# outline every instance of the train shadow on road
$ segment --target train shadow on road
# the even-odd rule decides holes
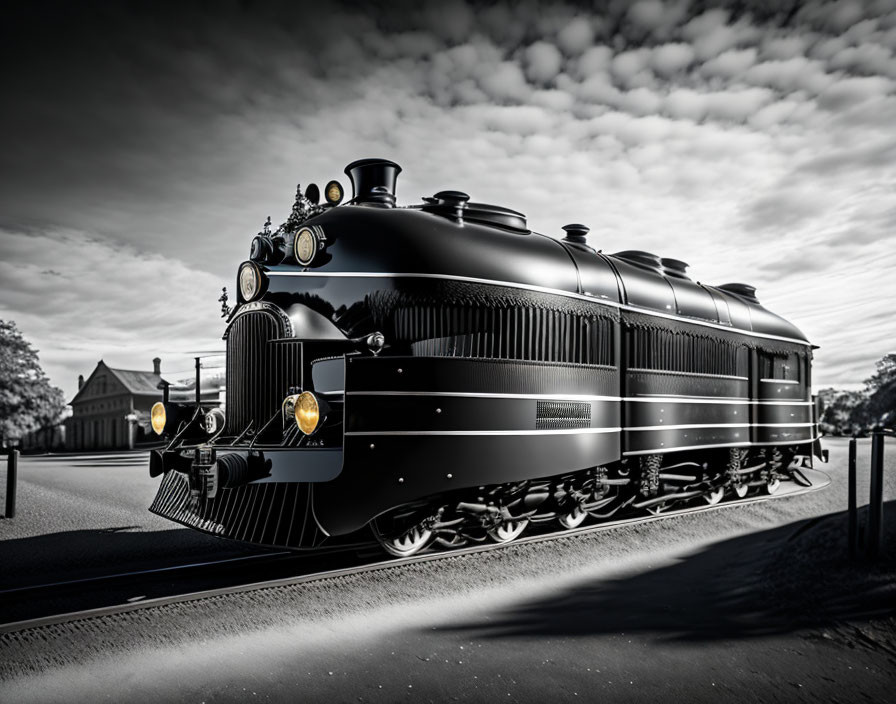
[[[463,624],[447,629],[485,638],[590,636],[643,633],[674,641],[710,640],[755,637],[896,614],[896,501],[885,505],[885,525],[889,528],[881,559],[874,564],[847,559],[846,513],[831,514],[820,520],[803,521],[715,543],[674,563],[620,578],[586,581],[550,597],[494,614],[483,622]]]
[[[149,569],[210,559],[217,559],[259,552],[245,546],[231,543],[184,528],[159,531],[143,531],[140,526],[123,525],[104,528],[64,531],[35,536],[0,540],[0,565],[4,566],[0,574],[0,590],[53,582],[79,579],[136,570]]]

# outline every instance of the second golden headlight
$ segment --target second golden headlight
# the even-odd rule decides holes
[[[296,422],[300,430],[307,435],[313,434],[317,430],[321,423],[324,415],[321,411],[321,405],[314,393],[306,391],[301,393],[296,400],[294,412]]]

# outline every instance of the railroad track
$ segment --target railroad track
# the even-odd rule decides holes
[[[656,515],[638,516],[597,523],[567,530],[546,530],[506,543],[486,543],[447,550],[435,550],[404,558],[386,558],[375,543],[353,545],[312,553],[279,552],[129,572],[84,579],[64,581],[0,591],[0,614],[4,613],[8,602],[31,604],[33,609],[42,607],[46,613],[30,614],[28,618],[0,624],[0,634],[9,633],[181,602],[192,601],[223,595],[281,587],[386,569],[397,566],[428,562],[556,539],[590,534],[622,527],[667,520],[686,515],[721,510],[805,494],[822,489],[830,483],[830,479],[823,471],[803,469],[812,486],[803,487],[792,483],[784,484],[776,495],[757,495],[694,508],[672,510]],[[73,611],[55,608],[74,596],[85,598],[84,592],[104,603]],[[159,580],[175,593],[147,597],[153,584]],[[224,585],[195,588],[222,572]]]

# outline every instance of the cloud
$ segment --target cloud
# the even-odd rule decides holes
[[[833,83],[823,91],[819,97],[819,105],[826,108],[836,110],[845,108],[879,96],[892,93],[894,89],[894,81],[883,77],[875,76],[873,77],[854,77],[844,78]]]
[[[220,338],[223,328],[217,300],[223,286],[231,283],[195,270],[183,262],[70,230],[24,234],[0,230],[3,258],[0,262],[1,295],[0,317],[15,320],[28,337],[42,350],[41,363],[70,398],[76,389],[77,374],[86,373],[101,356],[112,365],[150,369],[150,359],[157,354],[176,365],[184,366],[191,350],[224,348]],[[48,259],[54,268],[47,269]]]
[[[592,75],[606,72],[609,68],[613,55],[612,50],[606,46],[594,46],[585,51],[579,59],[576,66],[576,74],[581,79],[586,79]]]
[[[627,19],[642,32],[661,38],[669,36],[671,30],[685,18],[688,10],[688,2],[662,2],[658,0],[640,0],[630,5],[627,14]]]
[[[782,100],[762,107],[748,118],[749,123],[758,129],[767,129],[775,125],[785,121],[795,113],[802,103],[796,101],[786,100]]]
[[[612,59],[610,67],[611,73],[616,80],[621,84],[625,86],[631,86],[635,81],[637,76],[647,70],[651,57],[651,50],[642,48],[627,51],[619,53]]]
[[[505,61],[493,67],[482,67],[478,72],[478,84],[488,97],[500,103],[513,102],[523,102],[531,93],[531,88],[527,83],[524,75],[518,64],[509,61]]]
[[[742,123],[773,98],[771,92],[766,89],[756,88],[741,89],[736,91],[699,93],[690,89],[683,88],[674,90],[668,95],[663,106],[663,111],[675,118],[684,118],[696,121],[709,117]]]
[[[776,188],[752,202],[746,212],[745,226],[750,229],[784,232],[793,227],[809,220],[822,218],[831,206],[826,193],[822,190],[801,186]]]
[[[761,48],[763,60],[784,60],[804,56],[813,35],[802,34],[802,35],[778,36],[771,36],[766,38],[761,44]]]
[[[881,75],[896,79],[896,61],[891,50],[879,44],[865,44],[855,47],[846,47],[832,56],[829,62],[830,68],[846,70],[866,75]]]
[[[594,37],[594,32],[590,21],[583,17],[576,17],[569,22],[566,26],[561,29],[557,36],[557,41],[560,48],[568,55],[572,56],[580,54],[590,47]]]
[[[146,349],[162,332],[157,321],[182,314],[160,306],[129,319],[120,312],[143,306],[142,290],[112,281],[121,309],[91,300],[89,289],[64,299],[59,284],[86,274],[75,253],[82,247],[95,270],[105,277],[111,262],[123,262],[131,280],[190,271],[203,292],[176,283],[179,297],[216,308],[216,281],[230,282],[251,238],[269,213],[277,224],[288,214],[297,181],[325,183],[356,157],[383,155],[404,165],[397,192],[403,205],[448,187],[527,212],[531,226],[554,235],[570,220],[591,224],[593,241],[608,251],[641,248],[689,260],[701,281],[756,280],[771,308],[789,314],[834,352],[829,364],[820,356],[816,379],[830,384],[881,354],[882,336],[862,319],[854,335],[863,340],[849,356],[836,342],[843,318],[812,306],[830,294],[827,279],[769,263],[769,251],[826,252],[837,261],[836,288],[878,313],[868,282],[885,280],[894,262],[852,252],[873,247],[894,251],[892,213],[896,205],[894,163],[896,8],[881,2],[857,6],[818,2],[802,3],[795,13],[773,4],[606,3],[586,14],[578,4],[521,2],[368,5],[335,1],[315,8],[313,32],[292,4],[221,4],[212,15],[201,3],[185,3],[176,11],[148,5],[104,6],[93,14],[69,3],[57,14],[23,6],[15,35],[0,47],[0,70],[11,99],[0,113],[0,131],[8,137],[0,156],[4,305],[25,321],[46,354],[80,354],[81,374],[103,355],[134,355],[134,366],[145,366]],[[84,301],[95,303],[105,319],[93,340],[82,335]],[[40,260],[24,232],[43,245],[52,237],[71,237]],[[215,335],[174,322],[177,335],[214,341]],[[36,292],[46,285],[63,314],[51,314]],[[75,362],[65,361],[64,378],[74,378]],[[65,346],[54,345],[51,323]]]
[[[752,84],[772,87],[786,93],[798,90],[803,90],[815,94],[821,93],[836,80],[835,76],[826,73],[824,65],[819,62],[806,59],[802,57],[796,57],[792,59],[768,61],[757,64],[748,69],[743,76],[743,80]]]
[[[695,55],[694,49],[690,45],[682,43],[668,43],[655,48],[649,60],[650,67],[657,73],[663,76],[671,76],[684,70],[694,61]]]
[[[700,69],[701,73],[707,76],[715,76],[728,79],[737,77],[755,64],[757,56],[757,49],[753,47],[747,49],[726,51],[704,63]]]
[[[732,25],[727,24],[729,14],[727,10],[721,9],[710,9],[689,21],[681,30],[682,36],[690,41],[698,58],[704,61],[720,54],[741,44],[755,40],[760,35],[759,31],[744,18]]]
[[[542,41],[531,44],[525,51],[526,63],[526,75],[533,82],[545,84],[555,78],[560,71],[563,63],[563,58],[559,50],[552,44]]]

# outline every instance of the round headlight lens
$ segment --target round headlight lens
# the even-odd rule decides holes
[[[296,260],[305,265],[310,264],[315,257],[318,247],[317,239],[314,234],[310,229],[305,228],[299,231],[296,237],[294,247]]]
[[[251,301],[260,293],[261,283],[261,277],[258,268],[252,262],[245,262],[241,267],[239,271],[238,281],[240,293],[244,301]]]
[[[313,433],[318,427],[321,419],[320,406],[316,397],[313,393],[307,391],[300,394],[296,400],[294,412],[296,422],[299,428],[304,434],[309,435]]]
[[[151,424],[153,431],[160,436],[164,431],[167,419],[166,409],[164,403],[158,402],[151,407]]]
[[[223,411],[219,408],[212,408],[204,417],[203,422],[206,432],[210,435],[212,435],[219,431],[223,426],[225,417]]]
[[[338,205],[341,201],[344,195],[343,189],[341,185],[338,181],[333,180],[328,183],[325,188],[325,197],[328,203],[332,205]]]

